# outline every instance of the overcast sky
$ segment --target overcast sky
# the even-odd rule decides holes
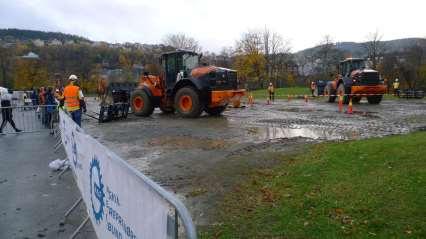
[[[250,29],[261,29],[266,26],[290,41],[293,51],[311,47],[319,43],[324,35],[331,35],[334,41],[364,41],[369,33],[378,30],[382,33],[385,40],[409,37],[426,37],[426,2],[421,0],[382,0],[295,0],[283,1],[275,0],[146,0],[30,0],[0,0],[0,28],[18,28],[49,31],[57,31],[84,36],[95,41],[121,42],[160,43],[166,34],[180,32],[192,36],[201,43],[203,50],[218,51],[225,46],[233,46],[242,33]]]

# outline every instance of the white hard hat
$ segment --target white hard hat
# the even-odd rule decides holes
[[[7,94],[8,94],[8,89],[3,87],[0,87],[0,95]]]
[[[397,83],[399,81],[397,77],[395,80]]]
[[[72,74],[73,75],[70,75],[68,79],[71,80],[77,80],[78,79],[76,75]]]

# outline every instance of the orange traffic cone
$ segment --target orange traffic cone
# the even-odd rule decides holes
[[[288,95],[288,100],[290,103],[291,97],[291,95]]]
[[[347,111],[348,114],[352,114],[353,113],[352,98],[350,98],[350,99]]]
[[[343,96],[341,95],[339,95],[339,99],[338,104],[339,112],[341,113],[343,110]]]
[[[254,102],[254,98],[252,94],[250,94],[249,98],[249,102],[250,106],[253,106]]]
[[[308,103],[308,96],[306,95],[304,95],[305,103]]]

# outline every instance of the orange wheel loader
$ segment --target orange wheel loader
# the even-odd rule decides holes
[[[353,103],[357,103],[365,96],[370,104],[379,104],[386,92],[386,87],[384,83],[380,78],[379,72],[368,68],[365,60],[358,58],[348,58],[338,64],[338,73],[335,79],[328,82],[324,90],[324,95],[328,96],[328,102],[334,102],[338,95],[343,95],[343,104],[348,104],[351,98]]]
[[[162,54],[160,61],[162,70],[160,76],[149,75],[147,72],[141,77],[138,87],[132,92],[130,101],[132,110],[136,116],[147,116],[151,115],[156,107],[160,108],[163,113],[172,113],[176,112],[183,117],[194,118],[199,117],[203,111],[211,115],[220,115],[226,108],[229,103],[240,98],[245,95],[245,90],[238,88],[237,72],[230,69],[213,66],[199,66],[201,55],[191,51],[181,50],[171,52]]]

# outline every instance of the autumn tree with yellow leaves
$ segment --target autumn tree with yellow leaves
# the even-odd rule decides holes
[[[269,82],[273,82],[276,86],[278,81],[287,85],[294,85],[295,81],[293,74],[289,79],[288,65],[291,60],[290,48],[288,42],[285,41],[282,36],[265,28],[264,30],[252,30],[242,34],[241,39],[236,44],[234,62],[233,67],[238,71],[240,78],[246,79],[250,82],[254,83],[255,87],[265,87]],[[289,80],[292,82],[287,82]]]
[[[48,85],[48,72],[46,68],[39,62],[35,60],[21,59],[17,59],[15,63],[14,72],[14,78],[13,80],[14,84],[14,88],[18,90],[26,90],[33,89]]]

